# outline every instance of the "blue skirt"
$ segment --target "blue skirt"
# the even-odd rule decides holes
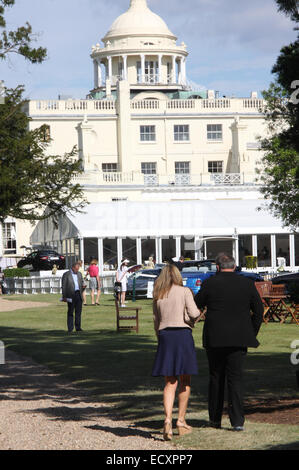
[[[189,328],[165,328],[167,329],[160,330],[158,336],[158,347],[152,372],[152,376],[163,376],[198,375],[198,368],[195,347],[191,329]]]

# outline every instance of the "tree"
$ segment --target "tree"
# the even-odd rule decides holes
[[[83,196],[83,192],[79,184],[73,183],[75,177],[82,172],[81,165],[77,157],[76,148],[62,156],[53,155],[49,156],[46,152],[50,142],[47,136],[47,127],[43,126],[30,132],[29,127],[30,119],[26,113],[26,103],[23,99],[24,88],[20,86],[13,90],[6,89],[4,103],[0,105],[0,223],[8,216],[33,221],[73,211],[80,211],[87,202]],[[12,53],[19,54],[32,63],[39,63],[43,62],[48,51],[42,47],[34,48],[30,45],[35,40],[30,23],[14,31],[3,31],[0,37],[0,59],[5,60]],[[16,0],[0,0],[0,27],[5,28],[6,22],[4,17],[5,9],[14,5]]]
[[[47,137],[47,125],[34,130],[28,130],[30,119],[24,111],[23,88],[19,87],[15,90],[8,90],[4,104],[0,106],[0,220],[4,220],[7,216],[28,220],[38,220],[68,212],[79,211],[86,205],[81,186],[72,182],[75,176],[82,172],[75,148],[69,153],[62,156],[45,154],[50,141]]]
[[[264,197],[270,201],[270,209],[276,217],[281,218],[284,224],[296,230],[299,225],[299,89],[299,37],[297,40],[282,49],[272,70],[275,77],[268,90],[263,92],[266,103],[264,113],[268,127],[269,135],[261,141],[261,147],[264,155],[261,161],[262,165],[259,171],[263,185],[262,190]],[[295,0],[276,0],[280,11],[285,12],[294,22],[299,23],[298,4]]]
[[[33,63],[40,63],[47,57],[47,50],[41,47],[37,48],[32,48],[31,43],[36,39],[36,35],[33,34],[31,25],[27,22],[24,26],[19,27],[16,31],[7,31],[4,29],[0,37],[0,59],[4,59],[7,58],[8,54],[14,53],[18,54]],[[6,21],[4,16],[5,8],[13,6],[15,4],[15,0],[0,0],[0,27],[2,28],[6,28]]]

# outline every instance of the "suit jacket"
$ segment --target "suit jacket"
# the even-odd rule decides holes
[[[75,295],[75,286],[71,271],[65,272],[62,278],[62,297],[65,298],[73,298]],[[83,286],[83,279],[82,275],[79,271],[77,274],[78,276],[78,281],[80,293],[80,294],[82,298]]]
[[[203,282],[200,292],[195,297],[195,301],[200,310],[207,306],[207,311],[203,334],[203,345],[205,348],[216,347],[258,347],[259,343],[256,338],[260,328],[263,318],[263,304],[253,281],[245,277],[239,275],[233,272],[221,272]]]

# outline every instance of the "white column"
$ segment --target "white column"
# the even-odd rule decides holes
[[[252,256],[256,256],[257,258],[257,235],[252,235]]]
[[[162,54],[159,54],[158,57],[158,82],[159,84],[162,83]]]
[[[183,85],[186,85],[186,58],[184,57],[182,57],[181,62],[181,80]]]
[[[237,238],[233,241],[234,247],[234,254],[236,265],[239,266],[239,238]]]
[[[111,80],[112,78],[112,57],[110,56],[108,56],[108,79]]]
[[[4,253],[3,247],[4,249],[3,242],[3,226],[1,222],[0,224],[0,257],[3,257],[3,251]]]
[[[176,56],[172,56],[172,82],[173,84],[176,83]]]
[[[97,63],[98,71],[98,87],[101,87],[102,85],[102,74],[101,63],[99,59]]]
[[[104,255],[103,240],[102,238],[98,238],[98,260],[99,272],[102,276],[104,269]]]
[[[98,64],[96,60],[94,60],[94,87],[95,89],[98,88],[99,77],[98,74]]]
[[[156,263],[162,263],[162,238],[158,237],[157,237],[155,241],[156,247]]]
[[[179,57],[180,61],[179,59],[179,66],[178,81],[179,84],[182,84],[182,57]]]
[[[117,258],[118,266],[122,265],[121,264],[121,261],[123,256],[122,247],[122,240],[121,238],[117,238]]]
[[[141,239],[139,236],[136,240],[136,244],[137,260],[137,264],[140,265],[142,264],[142,244]]]
[[[80,259],[82,260],[83,264],[83,269],[84,267],[84,238],[80,238],[79,241],[80,239]]]
[[[141,59],[141,83],[145,83],[145,55],[143,54],[140,55]]]
[[[126,80],[127,80],[128,76],[127,65],[127,55],[123,55],[122,57],[123,61],[123,79]]]
[[[181,254],[181,236],[177,236],[176,239],[176,257],[179,258],[180,258]]]
[[[289,238],[290,252],[290,267],[293,268],[295,267],[295,236],[294,234],[290,234]]]
[[[276,254],[276,237],[275,235],[271,235],[271,264],[273,269],[276,269],[277,265]]]

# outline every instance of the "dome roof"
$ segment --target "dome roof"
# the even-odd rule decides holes
[[[118,17],[113,23],[110,29],[103,40],[105,40],[122,36],[158,36],[169,37],[175,40],[176,38],[167,26],[163,19],[148,8],[147,0],[131,0],[130,7],[127,12]]]

